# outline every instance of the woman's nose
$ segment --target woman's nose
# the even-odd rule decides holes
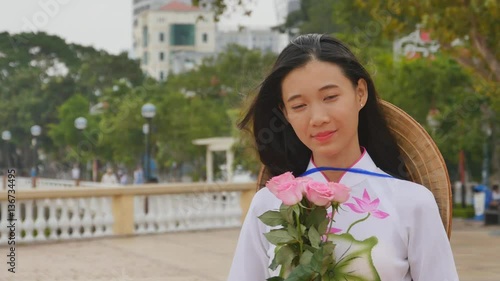
[[[330,117],[329,113],[326,108],[319,106],[311,108],[311,115],[310,124],[313,126],[319,126],[325,123],[331,122],[330,121]]]

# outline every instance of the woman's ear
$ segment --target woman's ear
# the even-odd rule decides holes
[[[368,90],[367,83],[365,80],[365,79],[360,78],[358,81],[356,89],[356,98],[360,105],[360,108],[364,107],[368,99]]]

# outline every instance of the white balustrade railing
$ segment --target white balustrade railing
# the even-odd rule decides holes
[[[240,202],[241,192],[209,192],[211,193],[195,194],[161,195],[145,197],[147,196],[136,196],[134,199],[134,210],[135,232],[139,234],[146,233],[156,233],[191,230],[201,230],[232,227],[236,227],[240,225],[242,212],[240,206]]]
[[[34,243],[50,241],[85,239],[112,235],[157,233],[237,227],[240,223],[255,189],[255,183],[243,184],[169,184],[117,187],[104,187],[94,188],[84,187],[68,189],[63,184],[42,190],[16,190],[15,209],[8,201],[8,192],[0,192],[0,245],[8,245],[9,241],[15,238],[16,243]],[[11,232],[11,217],[15,226],[15,234]]]
[[[33,183],[32,178],[18,177],[15,180],[16,186],[17,188],[22,189],[27,189],[32,188]],[[3,189],[5,189],[8,187],[6,186],[5,185],[5,181],[3,181],[4,183]]]
[[[110,187],[110,184],[104,184],[100,182],[84,181],[79,181],[73,180],[53,179],[43,178],[35,177],[37,178],[23,177],[16,177],[16,189],[30,189],[34,188],[41,189],[59,189],[81,187]],[[1,183],[1,189],[7,189],[7,183],[4,179]],[[119,186],[118,184],[114,186]]]
[[[111,213],[111,198],[107,197],[101,197],[99,198],[76,198],[54,199],[24,200],[16,202],[15,215],[12,221],[15,227],[15,235],[16,243],[24,243],[50,241],[65,240],[72,240],[84,238],[93,238],[112,234],[113,217]],[[0,201],[0,245],[4,245],[8,244],[10,233],[9,225],[10,221],[7,201]]]

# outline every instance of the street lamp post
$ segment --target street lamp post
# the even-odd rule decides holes
[[[8,147],[8,143],[11,139],[11,135],[10,131],[7,130],[2,132],[2,138],[4,142],[4,147],[5,151],[4,151],[6,168],[5,173],[3,176],[3,189],[6,189],[7,187],[7,174],[9,173],[10,165],[11,167],[10,158]]]
[[[152,129],[151,124],[152,120],[156,113],[156,108],[153,104],[149,103],[147,103],[142,106],[141,113],[143,117],[147,120],[147,126],[143,126],[143,132],[145,133],[146,139],[146,143],[145,176],[145,181],[149,183],[151,170],[150,167],[150,145],[151,133]]]
[[[33,149],[33,164],[31,172],[32,180],[32,186],[36,188],[36,184],[37,168],[37,137],[41,134],[42,128],[38,125],[33,125],[30,129],[30,131],[33,137],[32,141]]]
[[[87,119],[83,117],[79,117],[75,119],[74,124],[75,128],[79,131],[79,142],[83,140],[83,131],[87,126]],[[81,156],[80,145],[78,145],[77,148],[78,157],[79,157],[77,165],[78,165],[78,172],[76,180],[76,184],[78,187],[81,177],[82,173]]]
[[[483,157],[482,178],[482,184],[486,186],[488,186],[489,182],[489,146],[490,138],[492,135],[492,131],[491,127],[489,123],[484,123],[482,127],[482,129],[485,134],[485,140],[483,144]]]
[[[4,147],[5,163],[7,166],[7,170],[11,167],[10,158],[8,147],[8,143],[11,139],[11,135],[10,131],[7,130],[2,132],[2,139],[4,142]]]

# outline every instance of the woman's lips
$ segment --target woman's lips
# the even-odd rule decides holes
[[[312,137],[318,141],[322,142],[327,140],[332,137],[335,133],[335,131],[330,131],[326,132],[321,132],[317,134],[316,134]]]

